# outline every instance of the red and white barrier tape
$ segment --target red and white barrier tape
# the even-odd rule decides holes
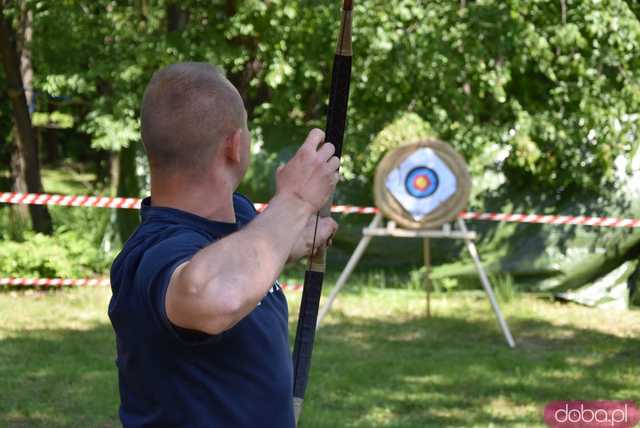
[[[141,199],[137,198],[106,197],[88,196],[57,195],[53,194],[28,194],[8,192],[0,193],[0,203],[14,204],[82,207],[110,208],[119,209],[139,209],[141,204]],[[378,212],[378,208],[366,207],[344,206],[334,206],[332,210],[334,213],[347,214],[374,214]],[[268,205],[259,203],[254,205],[258,211],[264,210]]]
[[[46,287],[81,286],[109,286],[111,282],[107,279],[91,279],[87,278],[81,279],[42,278],[0,278],[0,285],[23,286],[42,286]]]
[[[377,214],[379,211],[379,209],[374,207],[361,207],[345,205],[337,205],[332,207],[332,213],[339,214],[364,214],[362,215]],[[267,204],[256,203],[255,207],[257,211],[262,211],[267,208]]]
[[[20,193],[6,192],[0,194],[0,203],[34,205],[70,206],[77,207],[119,208],[124,209],[139,209],[141,200],[137,198],[132,198],[84,196],[77,196],[48,194]]]
[[[67,286],[80,287],[101,287],[110,286],[110,280],[105,278],[98,278],[88,279],[90,278],[76,279],[48,278],[0,278],[0,286],[12,286],[31,287],[35,286],[46,287],[63,287]],[[303,284],[280,284],[281,288],[287,291],[298,291],[303,288]]]
[[[603,217],[573,216],[542,215],[534,214],[509,214],[487,213],[477,213],[468,212],[460,214],[462,218],[468,220],[475,220],[501,222],[527,223],[557,225],[570,225],[600,227],[617,228],[636,228],[640,227],[640,220],[636,219],[626,219]]]
[[[640,228],[640,219],[627,219],[603,217],[545,215],[533,214],[499,213],[484,213],[464,212],[459,215],[466,220],[525,223],[557,225],[571,225],[616,228]],[[27,194],[6,192],[0,194],[0,203],[14,204],[41,205],[127,209],[140,209],[141,198],[131,198],[84,196],[72,196],[45,194]],[[378,208],[340,205],[333,207],[332,212],[339,214],[375,214],[379,212]],[[255,204],[256,209],[261,212],[268,206],[264,204]]]

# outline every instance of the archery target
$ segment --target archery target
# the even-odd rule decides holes
[[[402,147],[388,154],[378,167],[375,190],[376,204],[387,217],[406,227],[413,228],[434,228],[452,220],[463,210],[468,201],[471,185],[468,171],[463,159],[449,146],[437,141],[426,141]]]
[[[425,167],[416,167],[408,175],[405,181],[405,188],[410,195],[416,198],[422,199],[433,195],[437,191],[439,184],[439,179],[437,173],[432,169]]]

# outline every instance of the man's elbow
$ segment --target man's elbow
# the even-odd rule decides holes
[[[167,293],[167,314],[172,323],[180,327],[205,333],[211,335],[221,334],[235,326],[241,319],[245,317],[248,305],[238,294],[233,292],[236,288],[230,284],[223,288],[218,285],[225,282],[219,279],[208,280],[206,284],[195,281],[185,272],[180,285],[175,283],[174,292]]]
[[[242,311],[245,306],[239,297],[228,288],[220,289],[216,283],[220,283],[220,279],[203,281],[185,266],[181,272],[176,272],[167,293],[165,302],[167,315],[172,324],[182,328],[199,331],[212,335],[218,335],[230,329],[242,319]]]
[[[200,300],[195,302],[177,302],[171,303],[167,302],[167,314],[171,323],[181,328],[198,331],[211,335],[219,335],[232,328],[239,320],[236,305],[230,304],[207,306],[206,302]]]
[[[233,328],[240,320],[246,316],[246,305],[239,297],[229,293],[219,293],[215,298],[215,304],[213,301],[202,315],[200,322],[200,326],[199,330],[211,335],[219,335]],[[204,301],[211,301],[209,298]]]

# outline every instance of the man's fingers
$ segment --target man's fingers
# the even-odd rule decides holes
[[[318,155],[319,159],[323,162],[327,162],[328,161],[332,158],[335,153],[335,147],[332,143],[326,142],[328,143],[323,144],[319,150],[318,151]]]
[[[325,242],[332,238],[335,234],[337,230],[338,226],[336,222],[331,217],[321,219],[320,230],[319,229],[320,237],[320,241]]]
[[[337,222],[330,217],[320,218],[319,220],[315,243],[312,255],[316,255],[320,251],[331,245],[338,228]],[[315,228],[315,224],[308,224],[308,231],[313,232]],[[311,247],[312,244],[309,240],[308,245],[309,252],[312,248]],[[312,234],[310,234],[307,239],[311,239]]]
[[[338,171],[340,166],[340,160],[335,156],[331,157],[326,164],[326,168],[327,172],[332,173],[334,173]]]
[[[333,240],[337,231],[337,223],[331,230],[331,232],[329,236],[325,241],[325,246],[328,247],[332,246],[333,242]]]
[[[334,187],[337,185],[340,179],[340,174],[337,172],[336,172],[332,175],[331,182],[331,186]]]
[[[311,130],[306,139],[300,150],[306,150],[312,153],[318,152],[318,148],[324,141],[325,137],[325,133],[321,130],[316,128]]]
[[[321,129],[313,129],[309,133],[304,143],[299,149],[293,158],[288,162],[284,168],[279,168],[276,175],[278,191],[296,194],[302,199],[308,202],[317,210],[324,201],[328,200],[339,179],[338,173],[341,161],[335,156],[337,148],[330,142],[325,142],[326,135]]]

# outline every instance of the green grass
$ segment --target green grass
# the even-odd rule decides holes
[[[640,399],[640,366],[636,363],[640,350],[640,312],[610,312],[551,302],[519,293],[503,306],[519,346],[515,351],[507,349],[485,298],[479,293],[438,294],[434,298],[432,319],[424,319],[425,301],[423,292],[364,287],[351,289],[340,296],[334,309],[318,336],[311,378],[301,426],[305,428],[322,427],[543,427],[541,411],[547,401],[558,399]],[[113,332],[105,314],[110,292],[105,288],[47,292],[0,292],[0,427],[119,427],[117,417],[118,395]],[[291,326],[294,332],[300,293],[290,292]]]

